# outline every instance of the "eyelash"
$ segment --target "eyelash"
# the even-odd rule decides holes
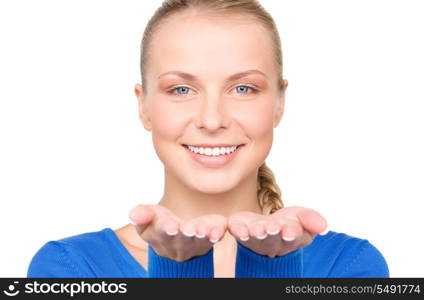
[[[189,95],[187,94],[183,94],[173,93],[173,91],[177,89],[182,87],[190,89],[189,87],[185,86],[177,86],[167,91],[167,93],[174,95],[182,96]],[[258,89],[250,85],[239,85],[233,88],[242,87],[247,87],[253,90],[252,91],[251,93],[254,94],[258,92]],[[249,94],[247,93],[239,93],[242,94]]]

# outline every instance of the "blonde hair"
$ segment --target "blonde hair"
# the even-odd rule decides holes
[[[157,30],[167,17],[187,10],[194,10],[198,12],[202,12],[219,15],[228,14],[240,14],[246,17],[251,17],[264,26],[269,31],[272,42],[273,50],[273,55],[275,62],[277,74],[279,91],[284,93],[285,89],[282,73],[282,54],[280,37],[277,28],[273,19],[257,0],[164,0],[162,4],[155,12],[148,22],[144,32],[141,44],[141,52],[140,65],[143,93],[147,95],[146,80],[146,65],[148,54],[150,50],[149,45],[155,30]],[[267,215],[272,213],[283,207],[283,203],[281,197],[281,192],[276,182],[273,172],[264,162],[259,168],[258,172],[257,187],[257,196],[259,204],[262,209],[263,214]]]

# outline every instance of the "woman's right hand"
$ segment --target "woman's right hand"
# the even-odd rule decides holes
[[[135,206],[129,213],[129,217],[141,238],[147,242],[154,250],[158,255],[180,262],[188,260],[194,257],[206,254],[213,246],[218,241],[222,239],[227,229],[227,221],[225,217],[217,214],[212,214],[206,215],[189,220],[182,220],[162,205],[157,204],[153,205],[144,204]]]

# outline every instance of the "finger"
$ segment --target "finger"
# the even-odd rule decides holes
[[[180,225],[180,230],[182,234],[186,237],[192,238],[191,237],[195,236],[196,232],[196,229],[194,223],[190,221],[182,221]]]
[[[164,238],[169,238],[174,236],[178,234],[180,225],[178,221],[171,217],[165,216],[164,217],[158,218],[157,223],[158,224],[156,224],[161,236]]]
[[[285,224],[283,226],[281,231],[280,236],[283,240],[287,242],[291,242],[302,237],[304,232],[302,227],[300,223],[298,222],[286,220]]]
[[[308,232],[319,234],[324,232],[327,230],[328,226],[326,219],[320,214],[316,211],[311,209],[306,209],[298,212],[298,217],[301,223],[305,230],[310,231]]]
[[[273,220],[270,220],[266,226],[265,226],[267,234],[270,235],[276,235],[281,232],[280,231],[282,226],[277,222]]]
[[[211,228],[215,226],[227,227],[227,219],[226,217],[219,214],[209,214],[211,215],[207,215],[205,218],[201,217],[199,218],[202,222],[204,221],[207,225],[211,227]]]
[[[249,235],[261,240],[265,239],[267,236],[266,228],[265,227],[267,223],[265,220],[259,220],[261,221],[256,221],[251,224],[250,223],[248,227],[249,229]]]
[[[250,237],[248,228],[244,223],[238,222],[233,222],[232,224],[228,226],[230,234],[231,234],[237,239],[239,239],[243,241],[247,241]]]
[[[222,226],[216,226],[211,229],[211,230],[208,237],[210,242],[212,243],[216,243],[221,240],[224,236],[225,232],[225,228]]]
[[[155,218],[155,214],[153,210],[151,209],[146,205],[139,205],[135,207],[130,211],[129,216],[131,222],[136,228],[139,235],[141,235],[154,219]]]
[[[246,223],[240,218],[237,218],[235,214],[228,219],[228,229],[230,233],[231,234],[236,238],[243,240],[241,241],[246,241],[248,240],[250,236],[249,234],[249,230]]]
[[[205,238],[208,232],[208,225],[203,222],[198,222],[196,225],[196,232],[195,236],[200,239],[201,239]]]
[[[227,218],[219,214],[210,214],[194,219],[193,222],[198,226],[200,231],[201,230],[200,234],[208,238],[209,242],[215,243],[222,239],[227,229]]]
[[[281,230],[282,226],[276,221],[271,219],[269,219],[265,226],[266,231],[267,235],[265,239],[263,239],[261,244],[260,244],[263,249],[267,249],[268,252],[273,258],[278,251],[278,249],[282,247],[281,246],[282,243],[281,238],[279,234]]]

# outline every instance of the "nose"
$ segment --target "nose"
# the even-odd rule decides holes
[[[228,127],[229,121],[226,110],[225,104],[219,96],[215,97],[205,97],[200,107],[198,115],[196,120],[196,124],[198,128],[203,128],[209,131],[214,131],[218,130],[222,127]]]

